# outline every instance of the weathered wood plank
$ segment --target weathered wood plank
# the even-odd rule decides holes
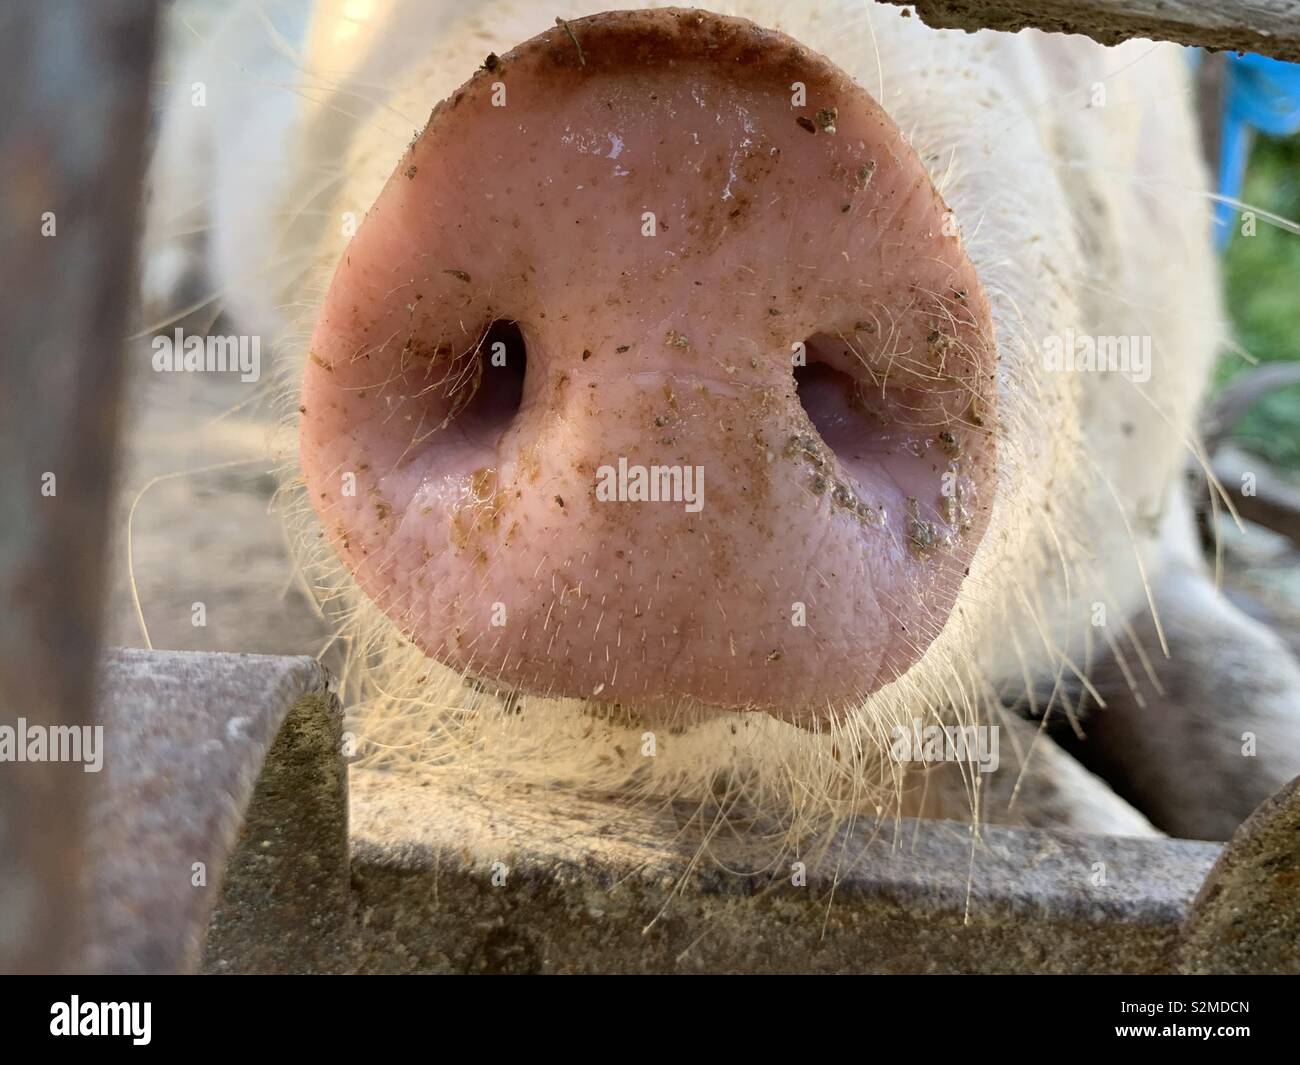
[[[1251,51],[1290,61],[1300,61],[1300,0],[1141,0],[923,0],[913,3],[902,0],[885,0],[901,7],[914,8],[922,20],[933,27],[968,30],[987,29],[1014,31],[1029,28],[1058,32],[1083,34],[1109,46],[1131,38],[1164,39],[1215,50]]]

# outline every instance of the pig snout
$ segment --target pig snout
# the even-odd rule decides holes
[[[944,204],[905,137],[873,99],[830,62],[779,33],[697,11],[614,12],[559,25],[485,65],[432,114],[350,243],[324,299],[302,381],[301,462],[311,500],[332,543],[364,592],[430,657],[484,680],[545,695],[591,698],[639,707],[759,709],[810,724],[903,675],[945,626],[986,525],[993,495],[995,346],[988,304]]]

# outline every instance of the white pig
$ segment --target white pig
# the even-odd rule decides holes
[[[543,785],[704,800],[725,787],[796,837],[859,811],[922,814],[1121,833],[1225,838],[1255,804],[1300,770],[1300,672],[1278,640],[1216,592],[1193,533],[1183,469],[1198,456],[1196,410],[1224,332],[1185,52],[1145,40],[1107,49],[1083,37],[935,31],[896,7],[839,0],[596,16],[590,3],[321,2],[296,44],[271,33],[280,4],[241,5],[190,59],[167,111],[155,161],[146,295],[164,306],[188,276],[210,280],[240,331],[272,337],[295,436],[284,493],[309,573],[338,613],[351,653],[345,679],[371,763],[418,774],[470,773],[481,786]],[[1060,747],[1045,727],[1069,719],[1123,798]],[[197,211],[204,240],[168,238],[176,220]],[[240,86],[193,108],[194,82]]]

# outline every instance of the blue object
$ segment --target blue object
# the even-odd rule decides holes
[[[1254,131],[1278,137],[1300,132],[1300,65],[1253,54],[1230,54],[1226,57],[1224,103],[1218,181],[1220,195],[1240,199]],[[1222,250],[1230,239],[1237,208],[1220,201],[1216,206],[1215,237],[1217,247]]]

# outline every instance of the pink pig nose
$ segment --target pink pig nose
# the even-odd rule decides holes
[[[502,687],[651,708],[756,708],[809,724],[903,675],[944,626],[986,524],[993,489],[993,334],[987,301],[943,203],[916,155],[881,108],[839,69],[787,37],[736,19],[675,10],[607,13],[559,26],[488,63],[435,112],[392,176],[337,268],[315,330],[302,388],[301,459],[310,495],[328,536],[364,591],[428,656]]]

